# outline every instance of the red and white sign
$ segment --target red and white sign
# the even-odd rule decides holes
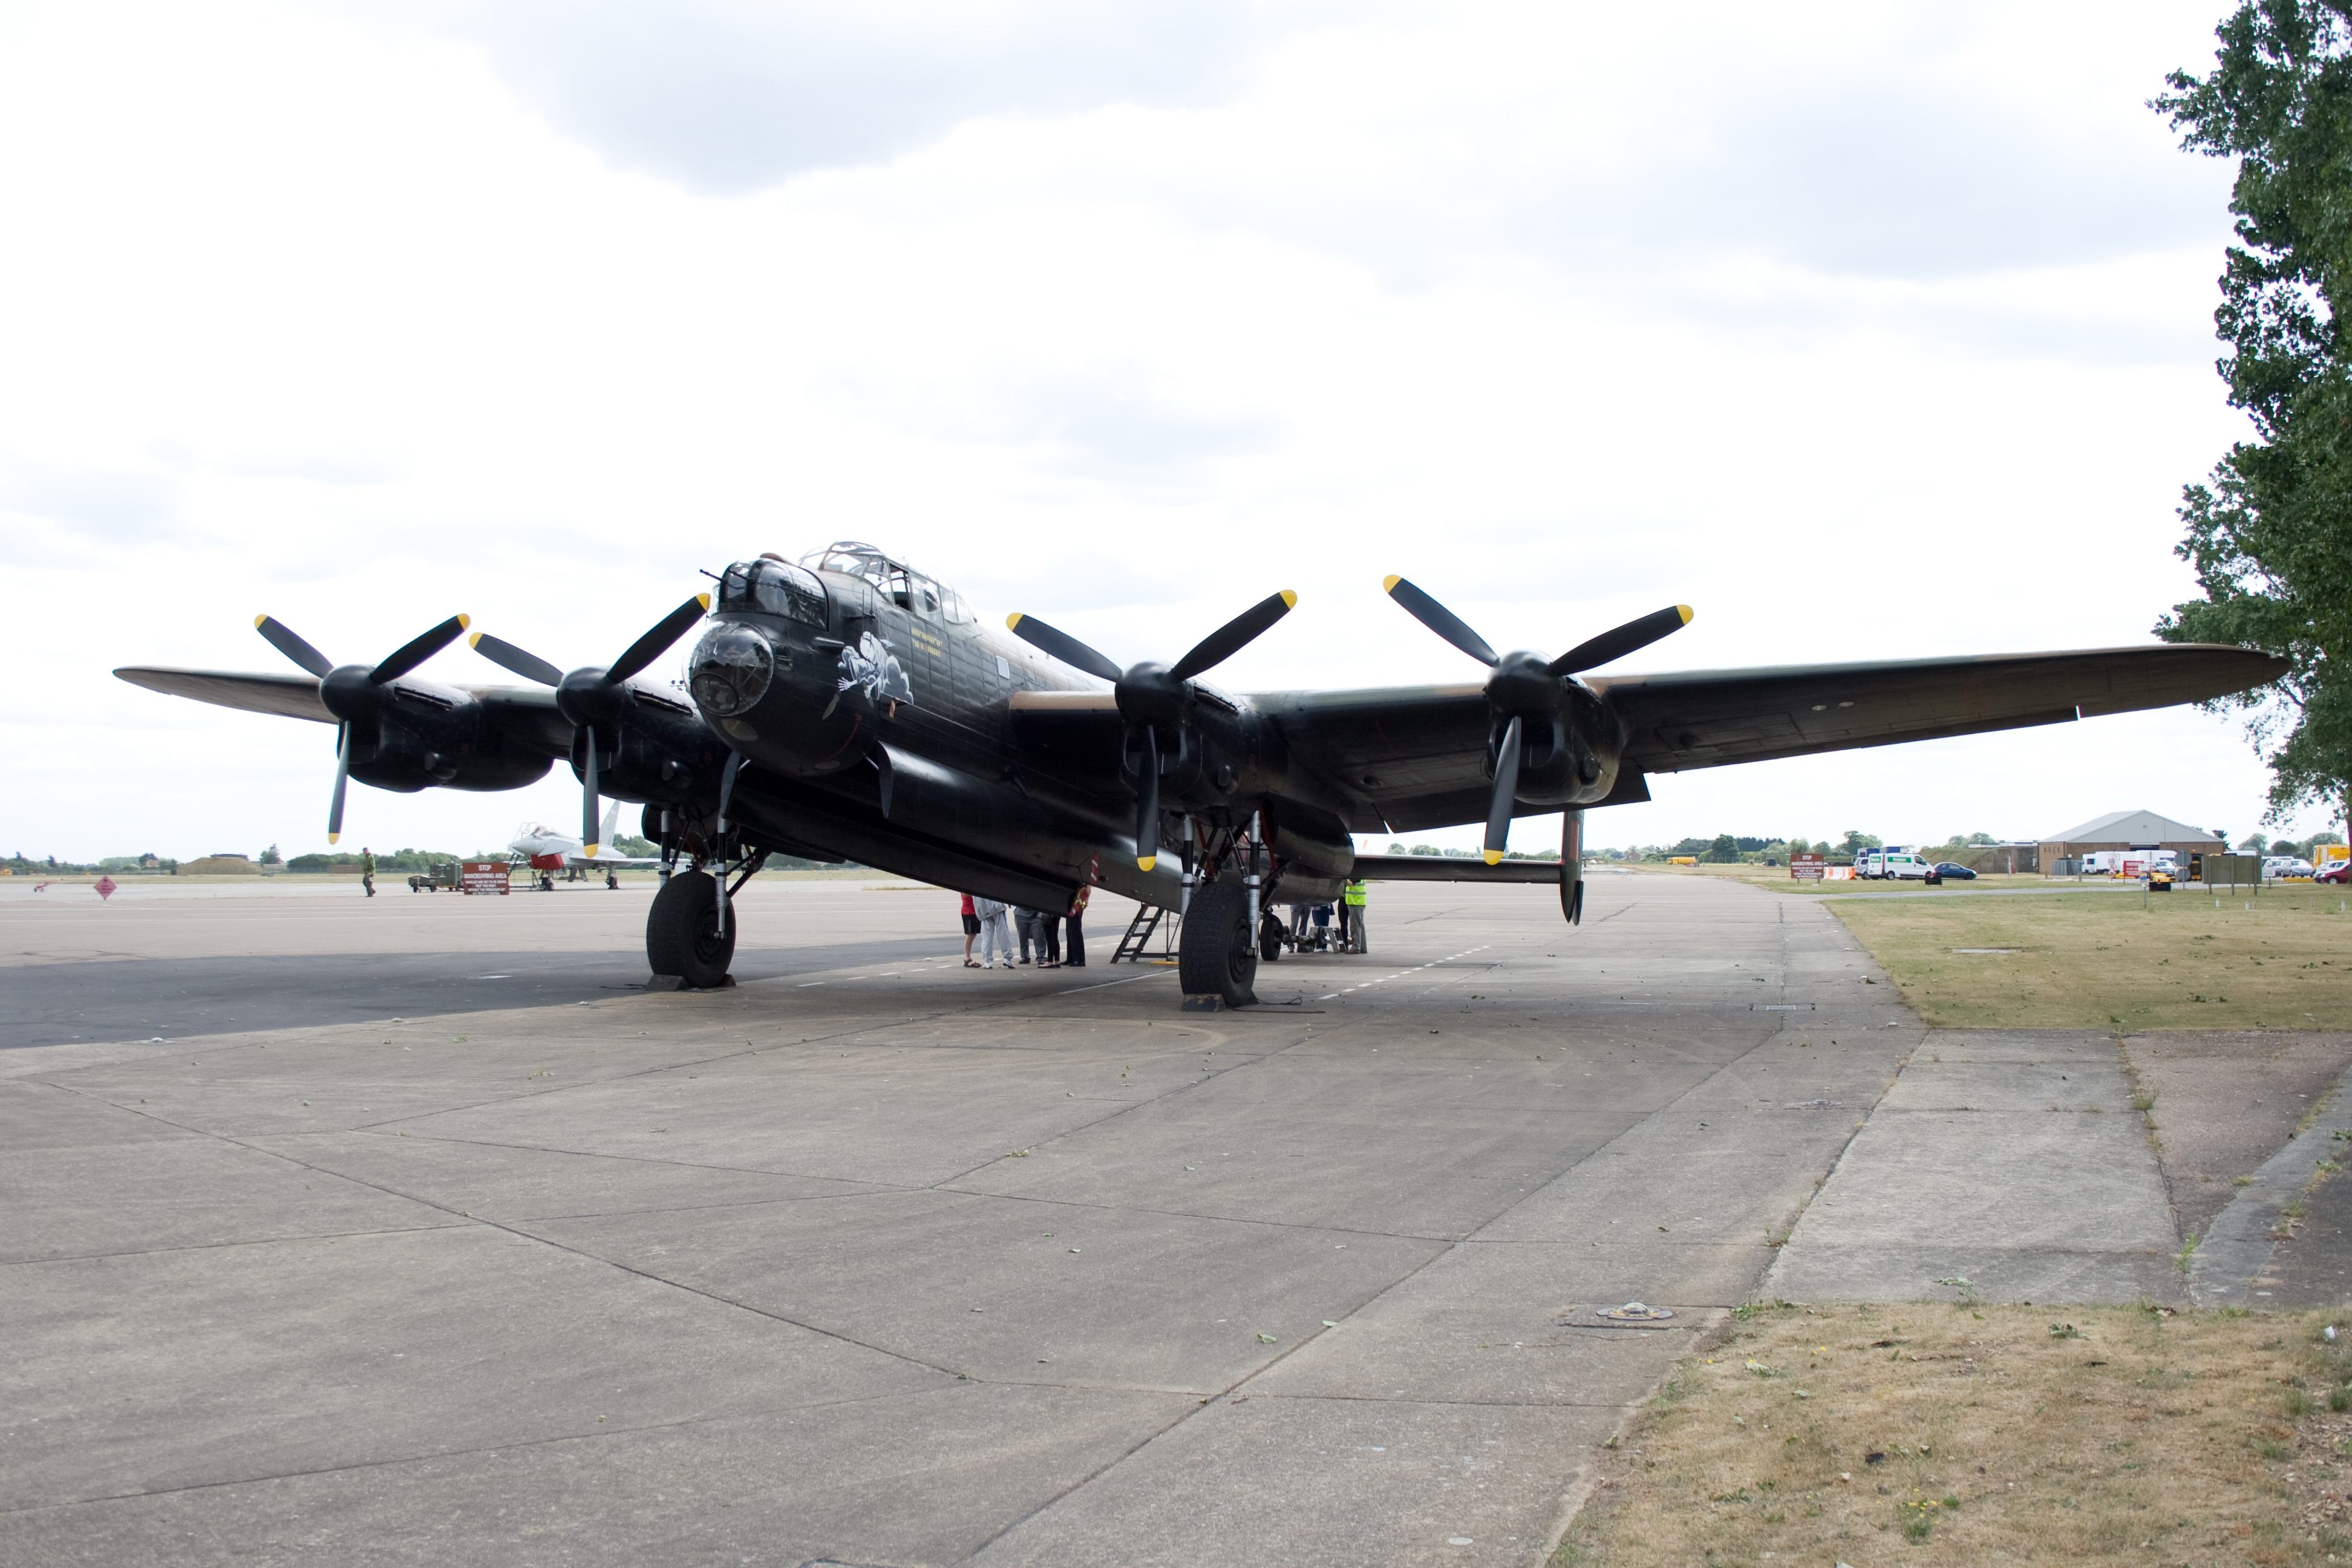
[[[1790,874],[1793,879],[1822,880],[1827,869],[1825,857],[1820,854],[1803,853],[1790,856]]]
[[[461,863],[461,889],[466,894],[493,894],[503,896],[509,892],[509,878],[513,865],[506,861],[467,861]]]

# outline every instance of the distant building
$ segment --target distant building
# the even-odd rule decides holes
[[[2040,865],[2050,875],[2071,874],[2059,869],[2061,860],[2074,866],[2084,854],[2106,850],[2124,850],[2152,846],[2179,852],[2185,867],[2189,855],[2226,851],[2227,844],[2214,834],[2142,809],[2111,813],[2044,838],[2040,844]]]
[[[222,853],[205,857],[181,865],[180,873],[185,875],[259,874],[262,869],[247,856],[239,853]]]

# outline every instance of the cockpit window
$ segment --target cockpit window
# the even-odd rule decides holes
[[[826,624],[826,593],[820,580],[803,568],[771,557],[731,565],[720,580],[719,609],[776,615],[821,627]]]
[[[880,592],[889,593],[892,564],[876,547],[857,542],[838,542],[824,550],[803,559],[803,564],[814,564],[818,570],[834,572],[864,579]]]
[[[960,595],[887,556],[875,546],[856,541],[842,541],[802,558],[803,565],[860,578],[898,605],[925,616],[940,618],[952,625],[970,624],[978,618]]]

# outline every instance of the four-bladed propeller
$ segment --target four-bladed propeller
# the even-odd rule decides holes
[[[292,662],[320,680],[320,700],[338,721],[337,769],[328,824],[329,843],[339,842],[349,770],[352,725],[379,718],[385,701],[384,689],[453,642],[467,630],[470,618],[460,614],[420,635],[375,665],[334,666],[321,652],[273,617],[264,615],[256,617],[255,629]]]
[[[1584,642],[1568,653],[1548,661],[1539,654],[1523,651],[1500,656],[1475,631],[1423,590],[1401,576],[1390,575],[1383,587],[1409,614],[1454,647],[1496,670],[1486,689],[1500,731],[1494,742],[1495,775],[1484,841],[1484,858],[1491,865],[1502,859],[1518,783],[1527,714],[1546,712],[1557,707],[1559,680],[1645,647],[1689,624],[1694,613],[1688,605],[1671,606],[1631,621]]]
[[[467,639],[475,650],[514,675],[556,689],[558,709],[584,736],[583,843],[584,855],[593,858],[600,849],[598,725],[615,737],[630,702],[626,683],[665,652],[709,610],[710,596],[705,593],[685,602],[640,637],[609,667],[583,667],[566,673],[515,645],[482,632]]]
[[[1161,773],[1160,730],[1171,731],[1181,751],[1192,700],[1191,681],[1234,656],[1282,618],[1297,603],[1297,594],[1286,589],[1268,596],[1204,637],[1171,667],[1146,660],[1123,670],[1088,645],[1029,616],[1016,613],[1007,618],[1008,628],[1031,645],[1070,666],[1114,684],[1118,710],[1137,740],[1140,755],[1137,770],[1138,808],[1136,843],[1139,868],[1148,872],[1154,868],[1159,842],[1159,796]]]

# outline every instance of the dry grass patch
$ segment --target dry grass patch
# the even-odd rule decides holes
[[[2344,1449],[2352,1446],[2352,1315],[2328,1342],[2325,1314],[2164,1313],[2158,1310],[1926,1305],[1750,1309],[1711,1347],[1685,1360],[1603,1463],[1598,1489],[1560,1545],[1557,1565],[1698,1565],[1949,1563],[2299,1564],[2352,1561]]]
[[[2148,899],[2105,890],[2032,897],[1834,901],[1829,905],[1894,979],[1906,1001],[1932,1026],[2142,1030],[2152,1028],[2330,1030],[2352,1027],[2352,921],[2337,890],[2304,886],[2273,887],[2255,897],[2219,901],[2189,889]]]

